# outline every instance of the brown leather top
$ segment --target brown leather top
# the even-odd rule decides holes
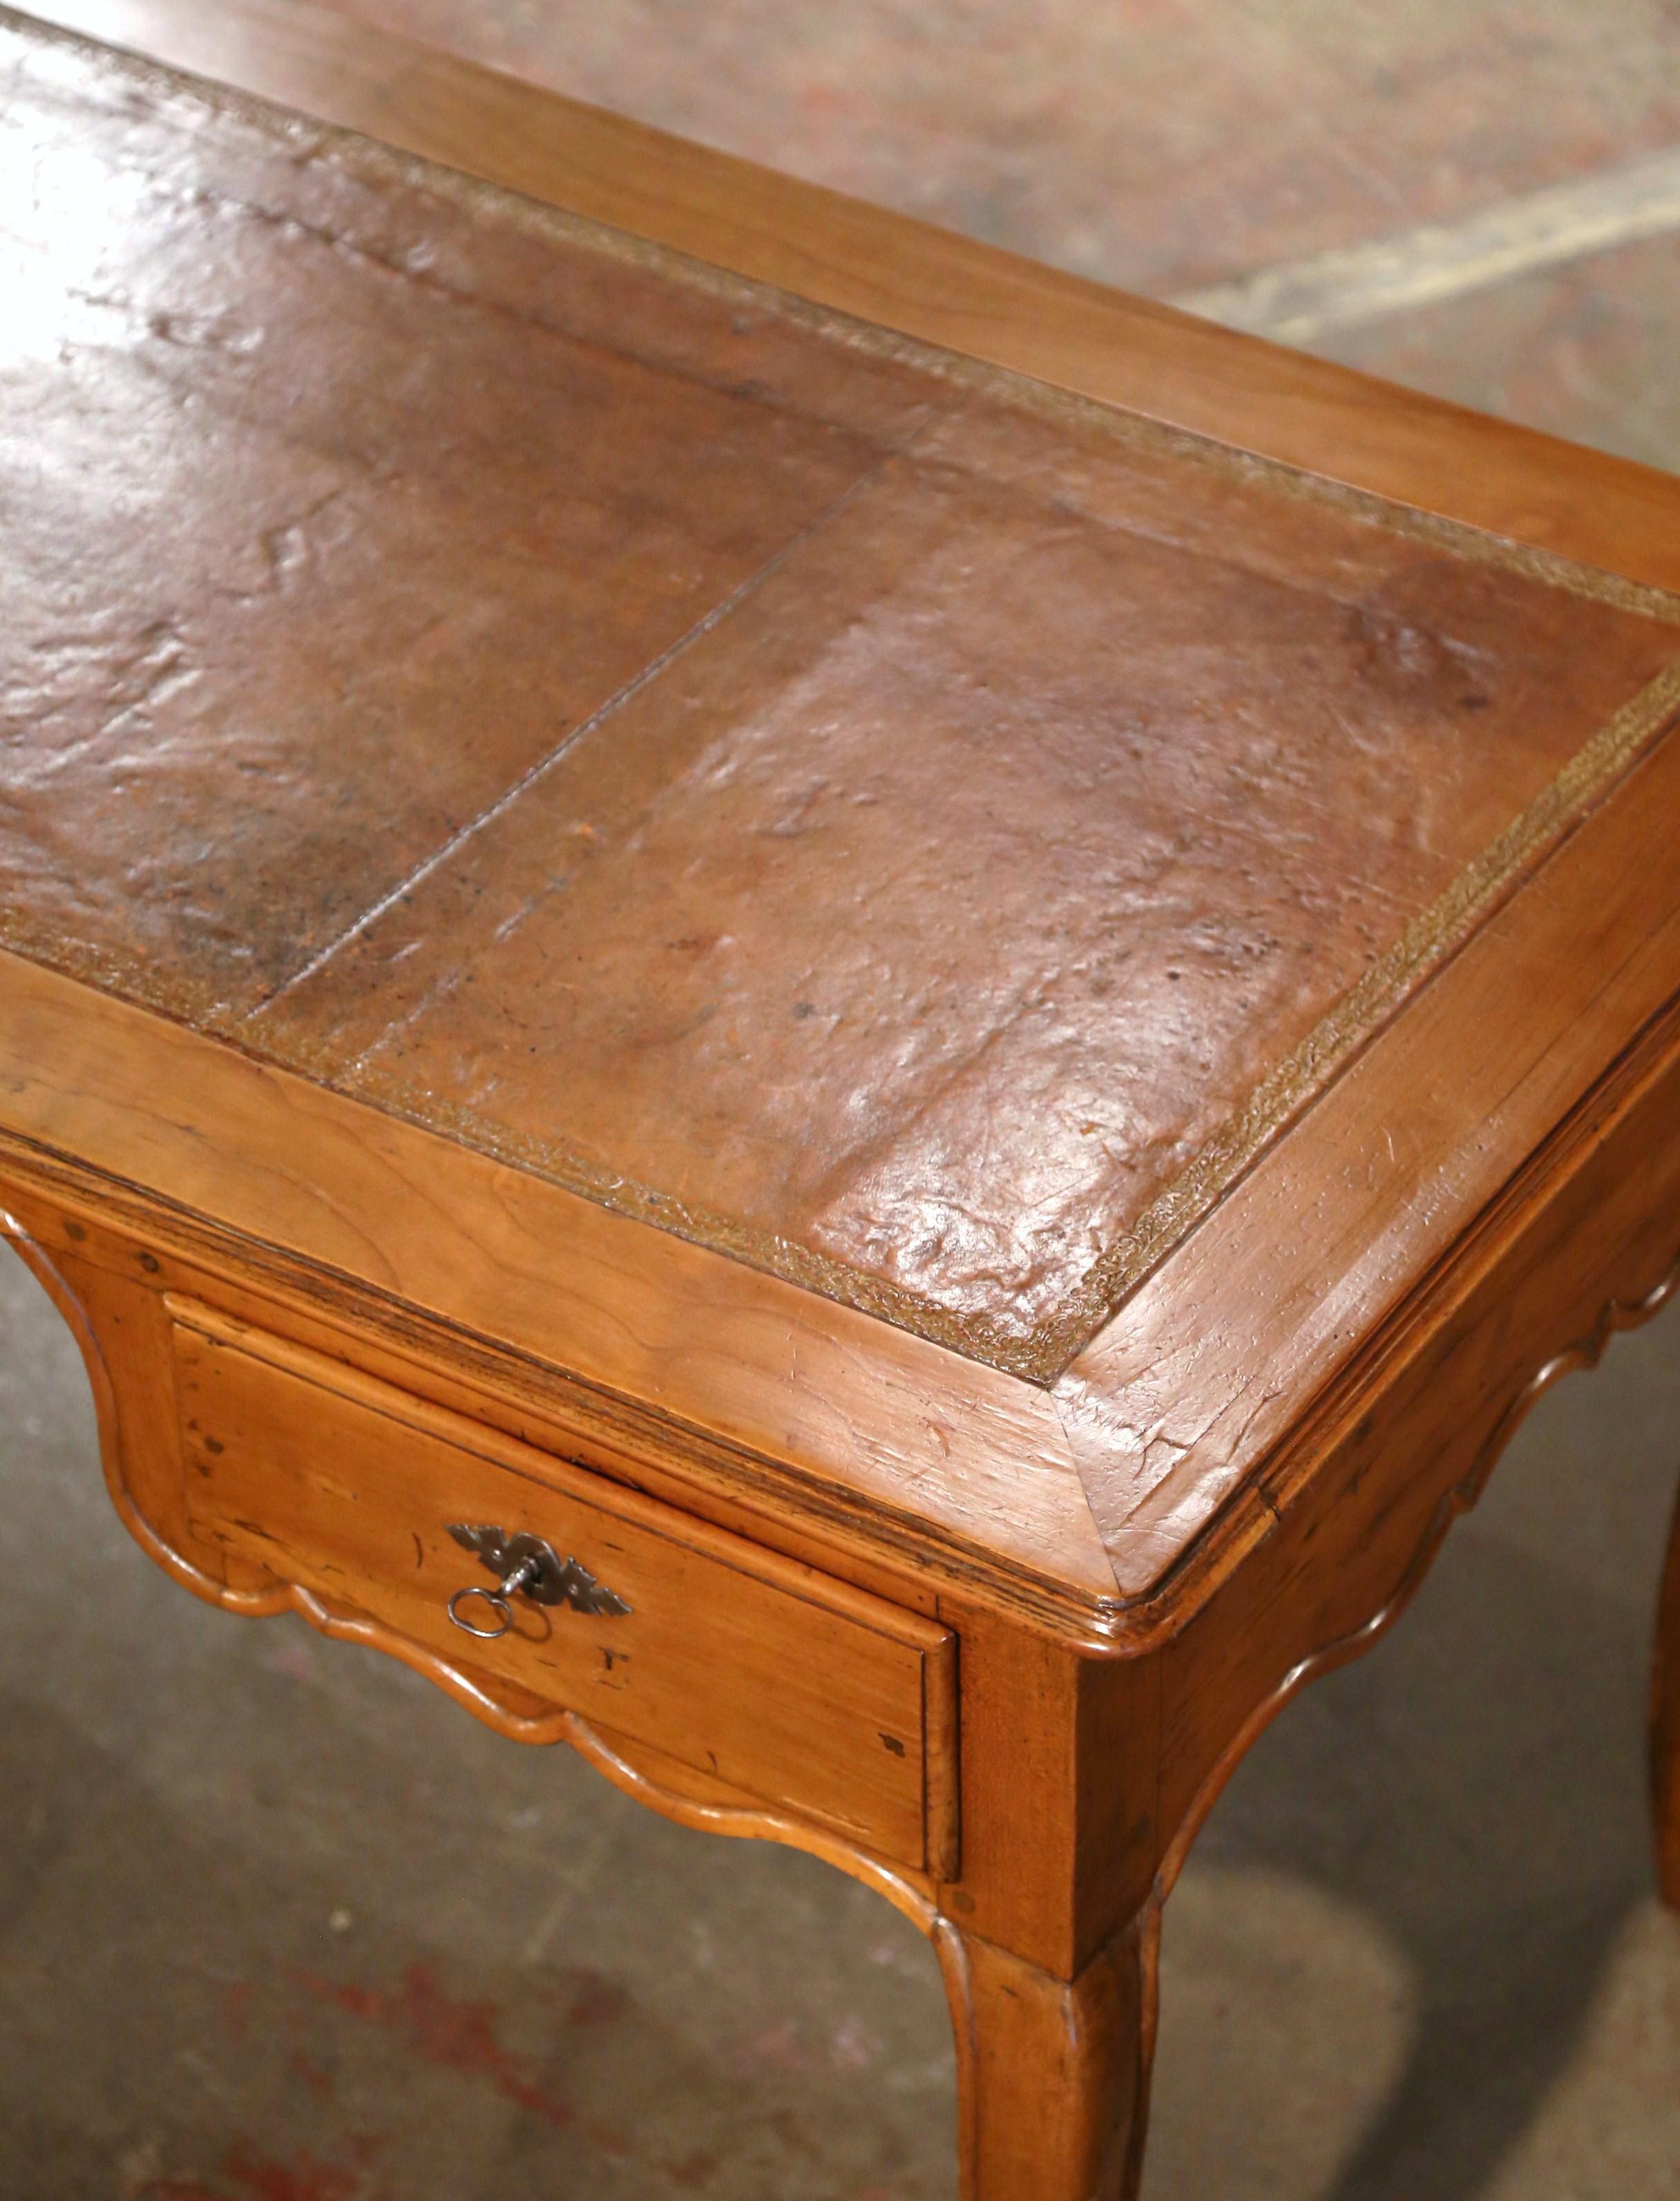
[[[0,20],[10,98],[0,129],[0,479],[4,507],[0,940],[25,954],[640,1216],[1019,1372],[1046,1378],[1675,714],[1680,604],[835,318],[368,144]]]

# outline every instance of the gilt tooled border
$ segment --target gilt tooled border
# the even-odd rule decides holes
[[[1178,1175],[1031,1331],[966,1313],[781,1236],[604,1170],[581,1156],[392,1083],[374,1097],[314,1070],[318,1080],[557,1183],[570,1190],[1028,1381],[1049,1383],[1424,979],[1448,960],[1518,878],[1553,849],[1680,712],[1680,659],[1603,725],[1534,801],[1422,913],[1288,1058],[1274,1066]],[[872,357],[890,359],[954,387],[1094,431],[1128,447],[1190,464],[1427,543],[1470,563],[1495,566],[1547,586],[1680,628],[1680,596],[1383,497],[875,326],[416,156],[126,54],[106,52],[101,67],[139,87],[194,103],[310,153],[333,147],[363,171],[431,193],[532,233],[655,271],[670,281],[747,306],[772,299],[783,320]],[[0,935],[15,951],[162,1007],[151,971],[62,935],[36,941],[22,915],[0,921]],[[88,42],[0,7],[0,26],[40,44],[83,49]]]

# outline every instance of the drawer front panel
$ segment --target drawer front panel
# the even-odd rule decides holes
[[[176,1382],[190,1517],[200,1532],[279,1576],[357,1607],[455,1663],[498,1675],[614,1732],[650,1744],[767,1802],[791,1806],[900,1863],[944,1871],[950,1867],[955,1794],[949,1769],[953,1640],[937,1626],[302,1347],[179,1300],[173,1303]],[[585,1569],[631,1610],[600,1614],[514,1599],[516,1630],[498,1640],[475,1640],[449,1622],[447,1603],[458,1589],[496,1587],[491,1574],[448,1533],[456,1523],[535,1535]]]

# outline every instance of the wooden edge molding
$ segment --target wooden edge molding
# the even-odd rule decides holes
[[[927,1873],[935,1884],[957,1881],[961,1869],[960,1738],[960,1638],[955,1629],[946,1630],[944,1642],[931,1646],[921,1661],[923,1694],[923,1815]]]
[[[1196,1493],[1202,1517],[1188,1529],[1178,1524],[1154,1578],[1126,1596],[1112,1618],[1114,1656],[1137,1656],[1188,1629],[1300,1502],[1343,1433],[1378,1406],[1389,1375],[1466,1310],[1473,1295],[1488,1288],[1502,1263],[1518,1257],[1525,1231],[1579,1194],[1600,1151],[1642,1112],[1670,1111],[1680,1095],[1680,995],[1670,994],[1602,1075],[1583,1090],[1518,1170],[1485,1197],[1448,1243],[1404,1248],[1410,1279],[1351,1356],[1338,1352],[1333,1330],[1309,1394],[1304,1369],[1283,1388],[1284,1406],[1274,1416],[1268,1399],[1244,1427],[1243,1447],[1253,1457],[1236,1459],[1225,1476],[1225,1494]],[[1573,1369],[1595,1366],[1616,1327],[1634,1327],[1661,1309],[1618,1315],[1614,1309],[1647,1305],[1636,1291],[1614,1288],[1612,1264],[1605,1261],[1602,1320],[1612,1325],[1601,1340],[1594,1329],[1551,1355],[1509,1388],[1505,1431],[1487,1440],[1495,1457],[1542,1391]],[[1199,1280],[1206,1282],[1210,1248],[1193,1239],[1188,1251],[1203,1263]],[[1299,1177],[1286,1180],[1272,1206],[1299,1194]],[[1569,1249],[1560,1239],[1548,1256],[1565,1269]],[[1196,1304],[1204,1320],[1219,1312],[1203,1299]],[[1617,1259],[1630,1259],[1630,1237]]]
[[[32,1195],[60,1214],[133,1240],[191,1271],[196,1288],[230,1289],[338,1329],[374,1353],[413,1365],[446,1365],[468,1391],[517,1396],[556,1429],[555,1459],[571,1458],[570,1441],[624,1463],[637,1446],[651,1446],[684,1483],[762,1511],[769,1503],[812,1534],[836,1579],[846,1579],[843,1552],[856,1546],[876,1568],[915,1581],[936,1568],[938,1582],[1009,1613],[1036,1631],[1101,1653],[1111,1647],[1103,1623],[1118,1601],[1075,1595],[1046,1575],[989,1564],[994,1553],[955,1542],[908,1513],[879,1523],[851,1491],[822,1483],[770,1454],[718,1440],[709,1430],[575,1377],[567,1370],[491,1333],[467,1329],[414,1302],[398,1302],[350,1277],[173,1204],[132,1182],[115,1180],[77,1158],[44,1150],[0,1127],[0,1159],[15,1197]]]
[[[851,1623],[902,1644],[924,1658],[943,1658],[951,1646],[950,1631],[937,1621],[775,1552],[694,1515],[449,1407],[436,1404],[380,1376],[188,1295],[165,1289],[161,1299],[172,1324],[332,1399],[350,1404],[513,1471],[537,1485],[572,1497],[695,1550],[718,1564],[748,1573],[792,1597],[840,1614]]]
[[[426,1348],[453,1360],[484,1352],[567,1386],[579,1407],[636,1419],[652,1441],[755,1504],[799,1512],[819,1535],[870,1545],[885,1564],[966,1583],[1059,1635],[1101,1626],[1114,1580],[1052,1400],[1037,1388],[585,1200],[9,954],[0,951],[0,1160],[28,1187],[191,1263],[343,1312],[386,1333],[426,1331]]]
[[[1296,1661],[1249,1715],[1207,1775],[1175,1832],[1158,1871],[1153,1899],[1158,1907],[1168,1897],[1210,1812],[1242,1758],[1260,1735],[1305,1687],[1373,1648],[1400,1618],[1419,1590],[1454,1523],[1477,1505],[1501,1455],[1541,1398],[1567,1375],[1596,1370],[1613,1336],[1648,1324],[1680,1295],[1680,1253],[1649,1292],[1630,1303],[1611,1297],[1586,1335],[1548,1358],[1517,1392],[1466,1472],[1442,1496],[1391,1593],[1368,1618]],[[1677,1511],[1665,1593],[1665,1626],[1659,1631],[1653,1730],[1654,1782],[1659,1799],[1658,1822],[1667,1900],[1680,1910],[1680,1517]],[[1665,1752],[1659,1739],[1665,1708],[1675,1726]]]

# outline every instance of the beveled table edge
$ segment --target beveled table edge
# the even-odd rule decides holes
[[[956,1585],[970,1578],[1064,1626],[1073,1612],[1100,1619],[1113,1580],[1053,1402],[1043,1390],[596,1203],[4,951],[0,951],[0,1179],[15,1171],[44,1191],[157,1235],[255,1285],[272,1262],[281,1283],[347,1304],[378,1329],[402,1310],[619,1399],[725,1447],[749,1493],[809,1513],[817,1524]]]

